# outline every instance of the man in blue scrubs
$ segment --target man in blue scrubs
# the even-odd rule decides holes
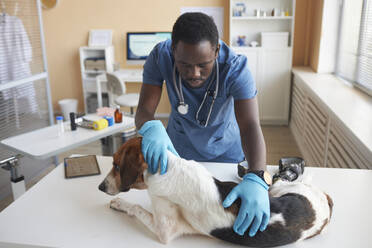
[[[259,122],[256,87],[248,68],[246,57],[235,54],[225,43],[218,39],[218,33],[217,28],[211,17],[201,13],[186,13],[179,17],[173,27],[172,34],[172,39],[160,43],[153,49],[144,66],[143,81],[140,98],[135,120],[139,133],[143,136],[142,145],[142,151],[146,161],[149,165],[149,173],[156,173],[159,168],[161,174],[166,173],[167,160],[166,149],[186,159],[201,161],[231,162],[236,163],[247,159],[251,173],[245,175],[243,181],[234,188],[224,200],[223,207],[229,207],[238,197],[242,201],[238,215],[233,227],[235,232],[242,236],[249,227],[249,235],[254,236],[258,230],[263,231],[267,226],[270,215],[268,192],[268,185],[265,181],[263,175],[266,169],[266,154],[265,145]],[[159,120],[154,120],[154,114],[159,103],[164,81],[167,88],[171,109],[167,131]]]

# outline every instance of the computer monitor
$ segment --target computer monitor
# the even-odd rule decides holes
[[[171,32],[127,32],[127,64],[144,64],[147,57],[155,46],[157,44],[168,39],[171,39]]]

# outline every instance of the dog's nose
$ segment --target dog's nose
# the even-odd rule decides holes
[[[106,186],[105,182],[103,182],[99,185],[98,189],[99,187],[99,191],[100,190],[104,192],[106,191]]]

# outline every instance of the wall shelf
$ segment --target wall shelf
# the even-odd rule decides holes
[[[292,59],[294,24],[295,0],[230,0],[229,37],[229,45],[236,53],[246,56],[248,60],[248,66],[250,70],[258,91],[257,95],[259,107],[260,120],[262,124],[273,124],[284,125],[288,124],[290,93],[290,86]],[[258,46],[254,47],[249,46],[252,41],[258,42]],[[237,10],[243,12],[241,16],[234,16]],[[255,16],[256,11],[260,11],[260,17]],[[283,11],[288,13],[289,16],[282,16]],[[262,10],[267,14],[264,18],[262,15]],[[270,16],[274,12],[277,16]],[[263,38],[265,42],[261,42]],[[239,46],[242,42],[243,46]]]
[[[257,50],[264,49],[263,47],[259,46],[255,47],[245,46],[229,46],[234,50]],[[279,49],[286,50],[290,50],[293,48],[290,46],[282,48],[276,48],[276,50],[281,50]]]
[[[101,74],[107,72],[112,72],[114,65],[114,46],[100,47],[90,47],[84,46],[79,49],[80,60],[82,83],[84,101],[84,105],[85,113],[94,113],[98,105],[97,104],[93,105],[89,103],[88,99],[96,99],[95,93],[97,93],[96,84],[96,77]],[[107,70],[94,70],[85,68],[85,60],[93,58],[101,58],[105,61],[104,66]],[[105,86],[102,86],[102,93],[107,93],[107,90]]]
[[[266,20],[292,20],[293,18],[293,16],[276,17],[271,16],[263,17],[247,16],[235,16],[230,19],[235,20],[255,20],[259,21]]]
[[[105,70],[85,70],[85,73],[89,74],[87,73],[92,74],[100,74],[106,72]]]

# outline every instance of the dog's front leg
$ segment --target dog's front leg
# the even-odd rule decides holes
[[[155,227],[154,221],[153,214],[148,211],[139,205],[130,203],[124,200],[119,198],[114,198],[110,203],[110,207],[116,210],[121,211],[126,213],[130,216],[134,216],[139,220],[148,228],[154,233],[157,234]]]
[[[118,198],[113,199],[110,204],[110,207],[116,210],[121,211],[126,213],[130,216],[135,216],[139,220],[153,232],[158,238],[162,243],[166,244],[175,238],[183,234],[187,234],[198,233],[187,223],[183,219],[178,212],[176,205],[173,204],[168,201],[155,197],[151,197],[154,214],[150,213],[139,205],[132,204],[122,199]]]

